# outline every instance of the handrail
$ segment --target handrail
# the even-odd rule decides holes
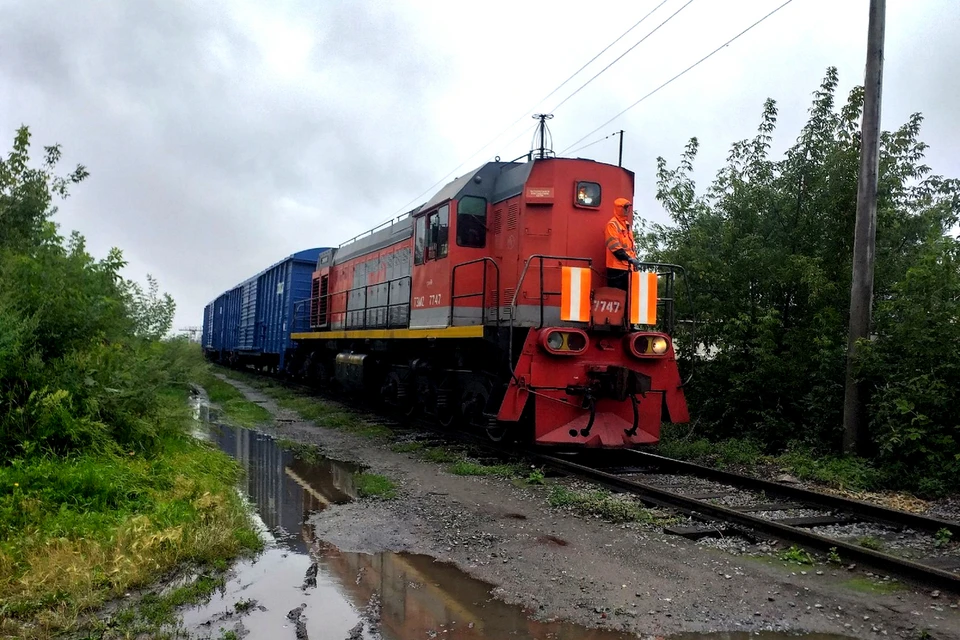
[[[414,209],[398,215],[390,219],[339,244],[337,248],[341,248],[348,244],[366,236],[371,235],[377,231],[395,224],[404,218],[419,210],[424,205],[420,205]]]
[[[559,256],[540,254],[532,254],[526,261],[516,286],[510,308],[510,320],[508,342],[508,365],[512,379],[516,380],[513,362],[514,320],[516,315],[517,300],[522,290],[522,286],[531,262],[535,259],[540,259],[540,328],[543,324],[543,305],[544,301],[543,282],[543,261],[547,259],[554,260],[568,260],[587,263],[588,268],[592,268],[592,259],[572,256]],[[549,295],[557,295],[552,293]]]
[[[359,329],[368,329],[367,312],[382,309],[389,309],[411,304],[409,299],[395,303],[391,302],[392,290],[391,284],[405,280],[410,280],[412,285],[412,275],[405,275],[387,281],[363,285],[346,290],[329,292],[323,296],[314,296],[294,302],[294,326],[300,314],[306,313],[308,328],[314,328],[309,322],[313,302],[325,298],[329,301],[334,296],[347,296],[355,291],[364,290],[364,299],[362,308],[356,309],[343,308],[342,313],[363,312],[363,321]],[[387,303],[373,306],[367,306],[369,288],[374,287],[387,285]],[[390,323],[389,315],[385,323],[389,329]],[[405,325],[409,326],[409,314]],[[349,300],[345,306],[349,305]]]
[[[517,305],[517,300],[522,290],[522,285],[525,278],[531,262],[535,259],[540,259],[540,282],[541,294],[540,298],[541,314],[541,327],[543,320],[543,295],[557,295],[557,292],[543,292],[543,261],[548,259],[553,260],[568,260],[587,263],[588,268],[592,268],[592,259],[588,258],[568,256],[562,256],[539,254],[532,254],[526,261],[520,277],[517,283],[513,298],[511,302],[511,330],[513,327],[513,320]]]
[[[484,265],[481,288],[481,292],[477,293],[456,295],[455,283],[457,269],[469,265],[484,262],[489,262],[494,266],[496,273],[496,277],[495,290],[498,296],[496,312],[496,324],[499,328],[500,323],[499,304],[500,280],[500,271],[499,266],[493,258],[489,257],[483,257],[458,264],[453,267],[451,277],[451,308],[449,325],[453,326],[455,304],[455,300],[481,296],[481,324],[486,324],[486,301],[487,283],[486,274],[487,272],[486,265]]]

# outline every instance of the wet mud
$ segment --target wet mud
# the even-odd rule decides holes
[[[212,425],[204,436],[240,462],[246,471],[245,489],[268,544],[261,556],[235,565],[225,587],[205,604],[182,611],[183,628],[191,637],[219,638],[229,631],[242,638],[341,638],[349,640],[404,640],[420,638],[610,640],[638,637],[613,630],[593,629],[557,621],[536,621],[521,606],[509,605],[491,595],[493,585],[469,577],[453,565],[436,561],[427,555],[386,552],[368,554],[345,552],[315,537],[308,520],[331,505],[347,503],[358,498],[353,479],[361,466],[322,458],[308,462],[283,449],[269,436],[250,430]],[[690,640],[709,638],[776,638],[781,634],[687,634],[675,637]],[[543,536],[540,543],[564,547],[567,541],[554,536]],[[201,409],[198,418],[217,418],[205,409]],[[811,640],[826,640],[840,636],[805,636]]]

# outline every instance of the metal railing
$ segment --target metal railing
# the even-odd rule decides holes
[[[393,284],[406,280],[412,284],[412,277],[408,275],[383,282],[368,284],[341,291],[329,292],[323,296],[316,296],[295,302],[294,306],[293,331],[329,326],[331,322],[313,313],[313,309],[317,308],[322,299],[326,303],[326,316],[335,313],[343,316],[343,328],[354,330],[391,328],[405,328],[409,326],[409,313],[410,299],[409,295],[400,302],[392,302]],[[370,288],[386,286],[386,304],[368,305]],[[350,308],[350,294],[361,290],[364,292],[362,308]],[[408,308],[402,322],[391,322],[390,309],[400,309],[404,307]],[[383,322],[369,320],[370,312],[386,308],[386,316]],[[336,296],[342,296],[345,301],[342,309],[333,310],[331,299]],[[362,323],[351,323],[349,314],[362,313]],[[316,318],[316,322],[311,322],[311,318]]]
[[[456,300],[461,299],[473,298],[479,296],[481,297],[481,324],[486,324],[487,318],[487,262],[494,266],[496,276],[495,283],[495,319],[496,325],[500,326],[499,300],[500,292],[500,269],[496,261],[489,257],[483,257],[477,259],[457,264],[453,268],[451,276],[451,293],[450,326],[454,326],[454,313],[456,306]],[[483,274],[480,292],[461,294],[456,294],[456,275],[459,268],[483,262]]]
[[[516,315],[518,297],[521,296],[523,284],[531,263],[535,260],[539,260],[539,288],[540,292],[539,301],[539,306],[540,320],[538,328],[542,327],[544,322],[544,301],[546,296],[551,295],[561,295],[561,291],[553,292],[544,291],[544,260],[557,260],[562,261],[566,260],[576,262],[583,262],[587,263],[588,268],[592,268],[592,259],[579,257],[567,256],[558,256],[539,254],[533,254],[526,261],[524,267],[518,280],[510,308],[510,328],[513,329],[513,321]]]
[[[544,299],[546,295],[561,295],[561,292],[544,292],[544,260],[556,260],[560,261],[567,260],[575,262],[586,262],[588,267],[592,269],[592,259],[579,257],[565,256],[555,256],[540,254],[533,254],[526,261],[516,286],[510,308],[510,320],[508,342],[508,366],[510,370],[511,377],[515,379],[513,353],[514,333],[514,321],[516,316],[517,302],[522,292],[522,287],[531,263],[535,260],[539,260],[539,286],[540,294],[539,298],[540,314],[540,320],[538,328],[542,327],[544,322]]]

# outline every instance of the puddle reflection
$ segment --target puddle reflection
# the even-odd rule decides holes
[[[323,459],[311,464],[297,459],[268,436],[248,430],[219,426],[210,428],[209,439],[240,462],[247,472],[246,490],[261,519],[269,541],[266,550],[255,560],[238,562],[224,589],[204,605],[183,611],[183,626],[192,637],[218,638],[230,631],[247,638],[313,638],[406,640],[430,638],[458,639],[617,640],[637,637],[607,630],[593,630],[566,623],[544,623],[531,620],[522,608],[508,605],[490,595],[491,585],[470,578],[452,565],[437,562],[428,556],[391,553],[364,554],[343,552],[313,537],[313,529],[305,523],[312,514],[332,504],[346,503],[357,496],[352,477],[359,467]],[[716,640],[786,636],[737,634],[687,635],[683,639],[712,638]],[[827,640],[827,636],[807,636],[808,640]]]

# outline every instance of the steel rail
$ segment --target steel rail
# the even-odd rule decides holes
[[[670,506],[718,520],[724,521],[824,551],[835,548],[849,559],[868,563],[875,567],[956,592],[960,594],[960,575],[916,562],[817,534],[802,528],[787,525],[686,496],[553,456],[527,452],[532,456],[550,466],[586,478],[615,489],[631,493],[644,502],[661,506]]]
[[[942,529],[947,529],[960,540],[960,523],[940,519],[882,506],[867,502],[843,497],[732,472],[725,471],[637,450],[628,450],[630,454],[637,456],[664,469],[669,469],[726,483],[739,487],[744,487],[799,500],[805,503],[856,514],[878,522],[899,524],[934,533]]]

